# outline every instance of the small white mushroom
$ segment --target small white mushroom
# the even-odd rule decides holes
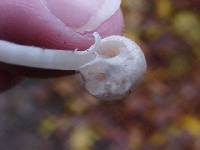
[[[88,49],[84,51],[65,50],[45,49],[29,46],[20,45],[5,41],[0,40],[0,61],[5,63],[29,67],[35,68],[55,70],[74,70],[80,73],[83,82],[88,92],[92,95],[98,98],[108,100],[120,99],[127,95],[128,92],[134,87],[137,82],[142,76],[146,69],[146,63],[144,55],[142,51],[138,45],[129,39],[125,37],[121,36],[111,36],[103,39],[97,34],[99,33],[94,33],[95,43]]]

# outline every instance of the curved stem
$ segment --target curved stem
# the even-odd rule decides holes
[[[95,50],[98,46],[100,41],[101,40],[97,33],[94,34],[95,40],[95,44],[93,45],[88,49],[84,51],[68,50],[67,50],[45,49],[37,47],[21,45],[13,43],[6,41],[0,40],[0,62],[2,62],[10,64],[22,66],[29,67],[44,69],[69,70],[77,70],[82,66],[88,63],[94,59],[96,58]]]

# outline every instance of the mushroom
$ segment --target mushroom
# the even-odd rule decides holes
[[[10,64],[26,67],[51,70],[74,71],[78,72],[85,87],[88,92],[92,95],[100,99],[111,100],[120,99],[127,95],[131,89],[135,86],[137,82],[142,76],[146,69],[146,63],[144,55],[141,49],[136,43],[125,37],[117,35],[110,36],[102,39],[98,33],[94,33],[95,43],[91,47],[86,50],[82,51],[72,50],[67,50],[47,49],[38,47],[22,45],[13,43],[6,41],[0,40],[0,61],[5,63]]]

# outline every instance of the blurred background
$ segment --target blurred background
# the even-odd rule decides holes
[[[148,64],[148,70],[142,82],[132,94],[123,101],[109,102],[105,102],[99,101],[87,94],[82,88],[77,80],[72,77],[68,77],[51,80],[27,80],[18,86],[0,96],[0,150],[108,150],[200,150],[200,59],[200,0],[123,0],[122,8],[124,13],[126,25],[125,31],[125,35],[133,39],[143,48]]]

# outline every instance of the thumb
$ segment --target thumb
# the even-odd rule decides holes
[[[0,38],[6,40],[18,43],[27,45],[31,45],[50,48],[63,49],[85,49],[89,47],[93,42],[92,33],[97,31],[103,37],[115,34],[121,34],[123,26],[123,18],[120,9],[120,4],[121,0],[77,0],[70,1],[66,0],[1,0],[0,5]]]

